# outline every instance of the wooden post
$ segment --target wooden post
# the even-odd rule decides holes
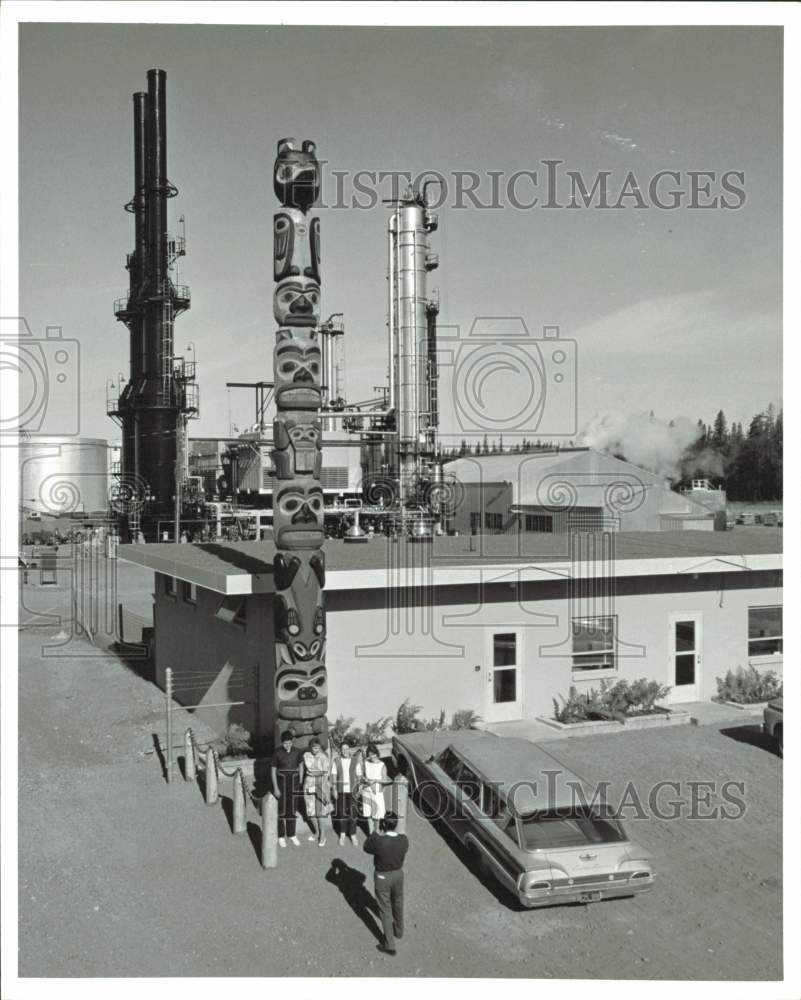
[[[207,805],[213,805],[217,803],[218,799],[218,781],[215,756],[212,748],[208,747],[206,751],[205,760],[205,801]]]
[[[185,733],[184,747],[185,749],[185,781],[196,781],[196,765],[194,749],[194,742],[191,728],[188,728]]]
[[[167,783],[172,783],[172,743],[173,739],[172,726],[172,669],[168,667],[166,670],[166,683],[165,687],[166,707],[166,746],[165,750],[166,762],[166,775]]]
[[[242,770],[238,767],[233,780],[233,834],[244,834],[246,831],[246,805],[244,781],[244,776]]]
[[[397,832],[406,834],[406,825],[408,801],[408,779],[402,774],[398,774],[393,781],[392,789],[393,811],[395,811],[398,817],[398,821]]]
[[[277,833],[278,801],[272,793],[268,792],[262,797],[261,806],[262,838],[261,843],[261,863],[263,868],[277,868]]]

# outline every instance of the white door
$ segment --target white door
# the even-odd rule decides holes
[[[506,628],[491,631],[488,636],[487,661],[487,708],[485,718],[487,722],[500,722],[520,719],[522,715],[522,631]]]
[[[702,657],[702,638],[701,615],[697,613],[675,613],[670,616],[669,627],[669,667],[668,682],[672,688],[667,700],[672,703],[695,701],[700,699],[700,680]]]

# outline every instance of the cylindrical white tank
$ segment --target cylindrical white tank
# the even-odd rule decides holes
[[[87,513],[107,510],[109,503],[109,443],[105,439],[65,437],[38,437],[35,444],[21,442],[19,450],[20,460],[20,505],[24,508],[52,514]]]

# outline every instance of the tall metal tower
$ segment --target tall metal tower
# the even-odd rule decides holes
[[[129,273],[129,294],[113,303],[116,318],[126,324],[130,334],[130,365],[128,381],[108,401],[107,411],[122,427],[122,458],[115,506],[119,515],[119,528],[124,540],[135,539],[141,530],[147,540],[157,540],[159,522],[171,520],[182,487],[184,459],[179,439],[185,428],[186,417],[198,413],[198,398],[194,364],[174,355],[174,324],[176,317],[190,307],[189,287],[176,283],[176,263],[185,253],[185,237],[172,238],[168,232],[167,200],[178,193],[167,177],[166,72],[158,68],[147,72],[148,91],[133,94],[134,150],[134,197],[124,208],[134,216],[134,252],[127,255],[126,267]]]

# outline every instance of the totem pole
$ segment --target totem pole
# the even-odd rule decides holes
[[[274,218],[274,315],[278,325],[274,355],[274,393],[276,412],[273,428],[275,483],[273,499],[276,555],[274,561],[274,618],[276,649],[276,746],[284,729],[294,730],[297,746],[306,747],[314,734],[327,746],[327,680],[325,662],[326,625],[323,598],[325,571],[323,544],[323,493],[320,485],[321,453],[321,356],[317,329],[320,305],[320,270],[319,219],[309,213],[320,192],[320,174],[313,141],[305,140],[297,150],[293,138],[280,139],[274,169],[274,189],[282,207]]]

